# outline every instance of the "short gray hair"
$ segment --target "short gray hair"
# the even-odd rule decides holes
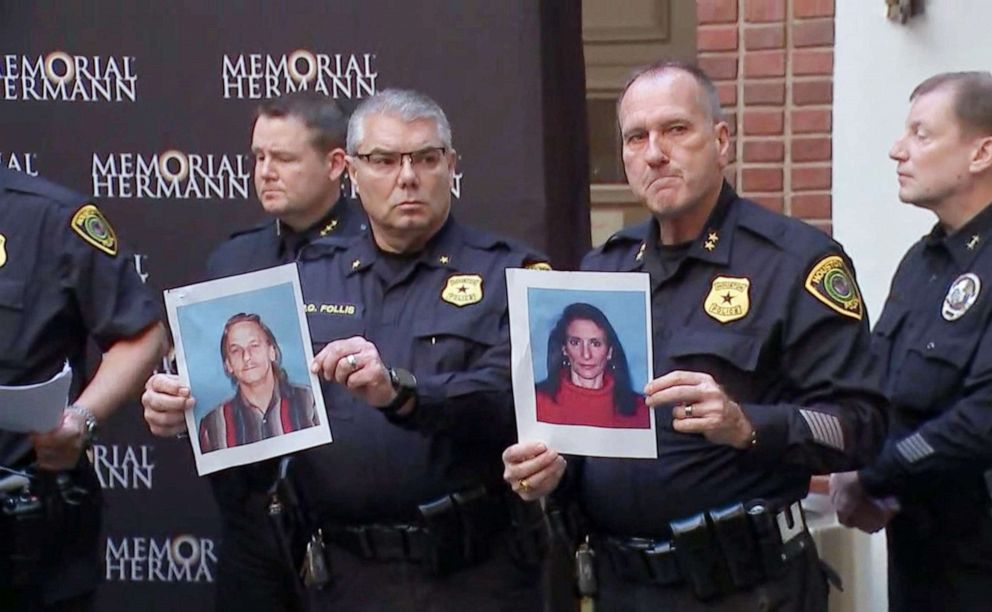
[[[701,90],[703,97],[701,101],[713,122],[717,123],[724,120],[718,91],[711,78],[698,65],[688,62],[677,60],[662,60],[652,64],[638,69],[629,77],[618,98],[617,103],[618,119],[620,106],[627,92],[634,83],[644,77],[653,77],[674,71],[682,72],[690,75],[695,79]]]
[[[350,155],[355,155],[359,144],[364,139],[364,119],[370,115],[387,114],[397,116],[405,122],[413,122],[419,120],[430,120],[434,122],[442,146],[448,149],[452,148],[451,128],[444,111],[434,100],[425,94],[414,90],[394,89],[385,89],[362,101],[352,114],[348,124],[347,151]]]
[[[935,75],[925,80],[916,87],[909,98],[912,102],[918,97],[939,89],[948,88],[954,92],[953,110],[963,131],[992,136],[992,74],[986,71],[969,71],[967,72],[948,72]]]

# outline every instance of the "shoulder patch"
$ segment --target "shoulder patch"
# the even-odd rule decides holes
[[[96,206],[92,202],[83,206],[75,213],[70,222],[71,229],[92,246],[112,257],[118,254],[118,243],[116,235],[112,227]]]
[[[539,261],[534,262],[526,263],[524,267],[531,270],[549,271],[553,270],[551,266],[548,262]]]
[[[860,321],[863,317],[863,302],[857,285],[843,258],[837,255],[831,255],[822,258],[815,264],[805,280],[805,289],[818,300],[842,315],[856,319]]]

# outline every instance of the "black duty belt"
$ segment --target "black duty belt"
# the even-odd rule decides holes
[[[592,536],[593,550],[604,556],[615,574],[623,580],[669,586],[688,583],[700,599],[709,599],[728,592],[748,588],[766,579],[781,576],[787,562],[812,545],[800,503],[795,501],[780,512],[772,512],[760,503],[751,503],[746,507],[740,503],[702,513],[670,523],[672,539],[655,539],[634,537]]]

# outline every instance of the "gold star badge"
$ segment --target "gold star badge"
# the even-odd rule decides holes
[[[704,244],[704,248],[708,251],[712,252],[716,248],[716,244],[712,241],[710,240],[706,240]]]
[[[719,237],[717,232],[715,231],[710,231],[708,234],[707,241],[710,242],[714,243],[714,244],[719,241]]]
[[[361,262],[359,259],[355,259],[352,263],[352,269],[357,269],[361,266]]]
[[[967,248],[970,250],[974,250],[979,243],[981,238],[978,234],[974,234],[970,239],[967,244]]]
[[[646,243],[642,243],[635,257],[636,262],[637,261],[642,261],[644,252],[645,251]]]
[[[320,232],[320,236],[323,237],[335,230],[338,224],[338,219],[332,219],[329,223],[322,228]]]
[[[447,255],[443,255],[439,257],[439,263],[442,264],[448,264],[450,260],[450,259]]]

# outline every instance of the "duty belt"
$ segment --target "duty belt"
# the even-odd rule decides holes
[[[615,574],[623,580],[667,586],[688,583],[698,598],[705,600],[735,590],[746,589],[765,579],[779,577],[785,570],[785,564],[813,544],[808,532],[800,502],[794,502],[781,511],[774,514],[761,503],[753,502],[747,508],[739,503],[671,522],[672,539],[626,538],[607,536],[593,536],[593,548],[604,555]]]

